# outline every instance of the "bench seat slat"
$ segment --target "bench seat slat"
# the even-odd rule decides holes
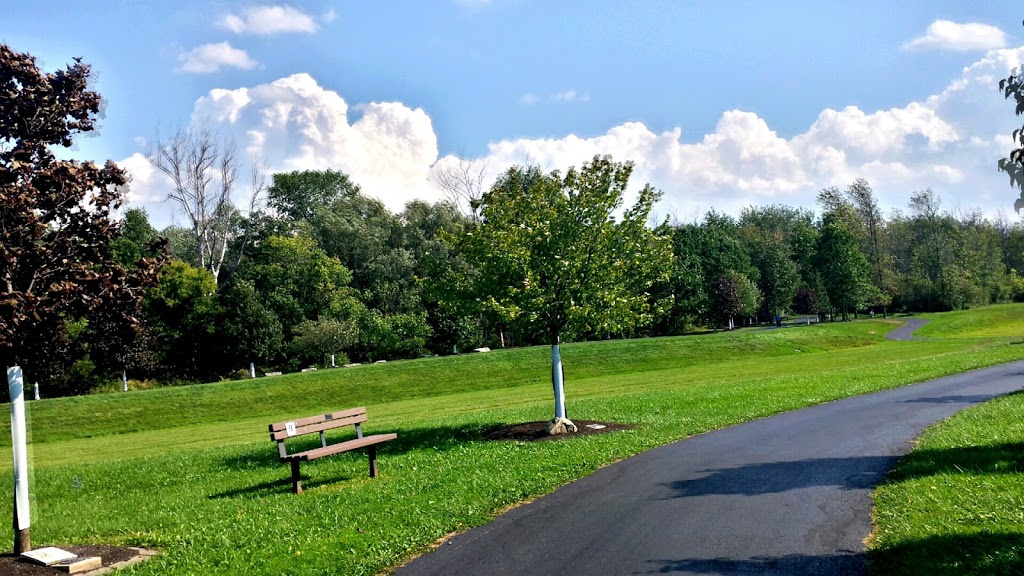
[[[339,443],[313,449],[288,455],[281,461],[290,461],[294,460],[305,461],[313,460],[318,458],[364,447],[387,441],[393,440],[397,438],[397,434],[393,433],[366,436]]]

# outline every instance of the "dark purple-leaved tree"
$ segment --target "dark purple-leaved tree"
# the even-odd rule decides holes
[[[56,159],[54,147],[70,147],[76,135],[93,131],[101,102],[100,94],[88,89],[90,67],[78,59],[64,69],[49,74],[40,70],[34,57],[0,44],[0,366],[22,365],[31,381],[45,381],[59,371],[72,353],[67,330],[69,321],[103,326],[105,344],[113,344],[110,351],[127,347],[133,338],[142,289],[154,281],[161,257],[142,260],[129,272],[112,259],[111,242],[122,235],[121,222],[115,218],[127,184],[126,173],[109,160],[103,167],[90,162]]]

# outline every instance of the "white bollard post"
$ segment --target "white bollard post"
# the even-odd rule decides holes
[[[40,400],[39,387],[39,385],[37,381],[35,384],[34,382],[34,399],[36,400]]]
[[[126,374],[126,371],[123,371],[122,376],[122,392],[127,392],[128,390],[128,386]]]
[[[251,378],[254,379],[256,378],[256,373],[255,369],[254,364],[253,362],[250,362],[249,369]]]
[[[552,357],[553,380],[555,401],[555,418],[566,418],[564,389],[562,365],[560,355],[560,346],[556,343],[551,347]]]
[[[335,360],[335,354],[331,354],[331,366],[332,368],[336,367]]]
[[[31,550],[29,533],[30,523],[27,452],[27,443],[23,373],[19,366],[9,367],[7,372],[11,407],[11,428],[14,463],[14,506],[13,510],[14,552],[20,554]]]

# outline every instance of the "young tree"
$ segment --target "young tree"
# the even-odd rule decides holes
[[[335,363],[348,364],[348,357],[343,354],[343,350],[351,346],[357,341],[358,331],[355,321],[341,321],[332,319],[322,320],[305,320],[294,328],[294,337],[290,347],[302,362],[324,362],[331,356],[341,355],[341,358],[335,358]]]
[[[759,272],[759,287],[764,295],[764,308],[771,319],[782,314],[790,305],[800,280],[796,265],[792,258],[790,249],[780,233],[775,232],[756,238],[751,247],[751,259]]]
[[[328,169],[321,171],[308,170],[273,174],[272,183],[267,192],[269,206],[282,216],[296,222],[303,219],[307,220],[311,218],[317,209],[330,205],[341,198],[352,197],[360,194],[360,187],[345,173]]]
[[[33,56],[15,51],[0,43],[0,251],[0,365],[27,365],[35,378],[45,380],[52,376],[68,351],[67,322],[100,316],[109,330],[122,331],[118,340],[123,345],[131,339],[142,288],[155,280],[156,260],[142,260],[130,274],[112,259],[111,244],[122,235],[122,226],[112,216],[121,205],[127,181],[125,172],[109,161],[102,168],[92,163],[56,159],[53,148],[71,146],[76,135],[93,131],[101,95],[88,89],[90,67],[80,61],[52,74],[40,71]]]
[[[123,221],[123,236],[112,241],[111,246],[113,259],[127,269],[131,268],[138,259],[147,256],[151,256],[150,246],[159,239],[159,233],[149,224],[147,210],[140,208],[133,208],[125,211]]]
[[[616,333],[651,322],[648,291],[655,281],[667,278],[672,256],[669,238],[656,235],[646,224],[652,207],[661,194],[648,185],[640,191],[636,203],[618,215],[632,170],[632,163],[614,163],[609,156],[597,157],[578,170],[571,167],[563,178],[557,171],[545,175],[537,168],[511,167],[480,200],[481,222],[461,236],[463,253],[479,272],[474,288],[484,307],[495,310],[510,322],[543,333],[551,344],[555,415],[548,428],[551,433],[574,432],[575,426],[566,417],[559,344],[563,336]]]
[[[742,303],[738,287],[732,279],[726,276],[721,276],[712,284],[712,296],[710,310],[710,315],[716,327],[720,325],[727,325],[731,330],[732,326],[732,320],[742,309]]]
[[[180,260],[172,260],[160,270],[160,283],[145,293],[144,307],[148,325],[155,343],[161,375],[167,379],[184,378],[195,381],[206,381],[228,370],[222,363],[223,357],[221,347],[223,340],[219,335],[221,311],[215,280],[209,270],[194,267]]]
[[[867,262],[858,248],[856,239],[839,216],[834,213],[827,213],[823,221],[822,230],[818,240],[817,261],[822,280],[830,302],[841,311],[845,320],[850,310],[855,310],[867,300],[870,293],[868,289],[870,285]]]
[[[755,316],[762,306],[763,296],[755,283],[746,275],[736,271],[729,271],[726,277],[730,279],[736,287],[739,298],[740,307],[738,314],[744,317],[750,318]]]

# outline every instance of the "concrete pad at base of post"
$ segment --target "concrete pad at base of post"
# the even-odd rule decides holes
[[[95,570],[102,567],[102,558],[97,556],[84,558],[79,557],[72,560],[67,560],[51,565],[51,567],[62,573],[75,574]]]
[[[555,418],[548,422],[547,431],[549,435],[557,435],[561,434],[574,433],[578,431],[577,427],[573,422],[566,418]]]

